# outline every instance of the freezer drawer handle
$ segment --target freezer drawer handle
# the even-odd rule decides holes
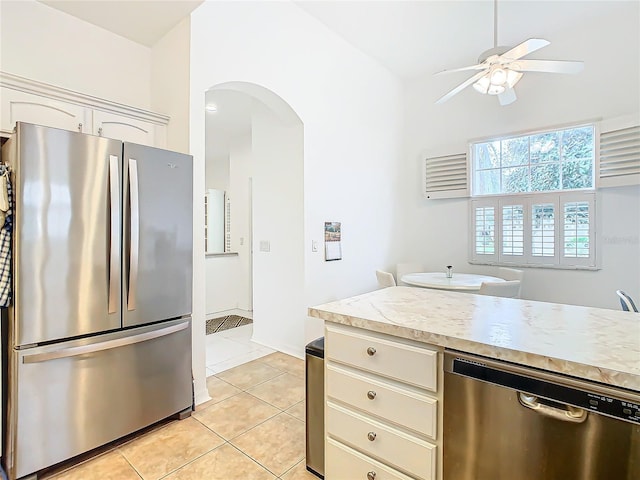
[[[586,410],[568,405],[564,405],[566,409],[559,408],[542,404],[536,396],[527,394],[522,392],[518,392],[518,401],[525,407],[535,411],[542,415],[562,421],[574,423],[581,423],[586,420],[588,413]]]
[[[136,303],[139,253],[139,203],[138,170],[136,159],[129,159],[130,204],[130,255],[128,295],[127,302],[127,308],[130,312],[136,309]]]
[[[120,259],[119,239],[120,235],[120,218],[119,201],[120,195],[119,172],[119,158],[114,155],[109,155],[110,207],[110,231],[109,272],[108,313],[116,313],[118,300],[119,296],[117,290],[120,279],[119,271]]]
[[[159,330],[142,333],[134,336],[110,340],[94,344],[66,348],[59,350],[23,356],[23,364],[43,362],[58,359],[82,355],[139,343],[168,335],[186,329],[189,325],[189,320],[182,323],[163,328]]]

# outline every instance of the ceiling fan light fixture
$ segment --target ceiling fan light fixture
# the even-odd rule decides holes
[[[480,93],[485,94],[488,92],[489,87],[491,84],[490,75],[488,74],[481,78],[473,84],[474,89]]]
[[[507,69],[507,73],[506,84],[507,84],[509,88],[513,88],[520,79],[522,78],[523,74],[522,72],[517,72],[513,70]]]
[[[491,84],[488,89],[487,93],[490,95],[498,95],[504,92],[506,88],[502,85],[497,85]]]
[[[504,85],[507,80],[508,76],[507,72],[505,69],[498,67],[492,68],[491,73],[491,84],[496,85]]]

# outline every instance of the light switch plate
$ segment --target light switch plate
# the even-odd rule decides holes
[[[260,243],[260,251],[263,252],[270,252],[270,242],[266,240],[261,240]]]
[[[316,240],[312,240],[312,252],[317,252],[318,250],[318,242]]]

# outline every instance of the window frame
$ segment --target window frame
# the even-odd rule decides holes
[[[541,129],[524,131],[492,137],[486,137],[473,139],[468,142],[468,185],[471,198],[520,195],[541,194],[560,192],[567,192],[592,191],[597,188],[599,161],[599,149],[600,127],[599,122],[595,121],[587,121],[579,123],[563,125]],[[530,191],[499,193],[477,194],[476,189],[475,145],[478,144],[509,140],[521,137],[529,137],[549,133],[581,128],[590,126],[593,130],[593,153],[592,186],[578,189],[562,189],[538,191]],[[503,168],[512,168],[515,166],[501,167],[498,169],[501,173]],[[531,166],[531,154],[529,151],[529,161],[527,165]],[[542,162],[538,165],[543,165],[548,162]],[[479,169],[482,170],[492,170],[490,169]],[[560,166],[563,164],[559,161]]]
[[[474,264],[569,269],[582,269],[595,270],[599,269],[597,250],[597,209],[596,194],[599,160],[599,143],[600,127],[598,122],[591,121],[517,133],[489,138],[469,140],[468,149],[469,187],[470,193],[469,210],[470,228],[469,263]],[[593,134],[592,187],[576,189],[564,189],[544,191],[531,191],[510,193],[476,194],[475,144],[479,144],[560,131],[565,130],[576,129],[591,126]],[[565,257],[565,204],[575,202],[588,202],[589,257]],[[554,210],[554,256],[533,256],[533,237],[532,214],[533,205],[552,203]],[[514,255],[504,254],[503,242],[504,238],[504,207],[522,205],[523,209],[523,255]],[[476,211],[478,207],[494,207],[494,254],[477,254],[476,249]],[[527,164],[531,165],[530,151]]]

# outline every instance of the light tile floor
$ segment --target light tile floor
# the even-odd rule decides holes
[[[304,361],[277,351],[207,378],[207,384],[212,400],[199,406],[189,419],[164,422],[109,448],[79,464],[61,467],[42,477],[51,480],[198,480],[202,479],[211,480],[316,480],[315,476],[306,471],[304,458],[305,454]]]
[[[206,357],[207,377],[231,368],[267,355],[274,352],[275,350],[260,345],[251,341],[253,324],[243,326],[221,331],[217,333],[206,335]]]

